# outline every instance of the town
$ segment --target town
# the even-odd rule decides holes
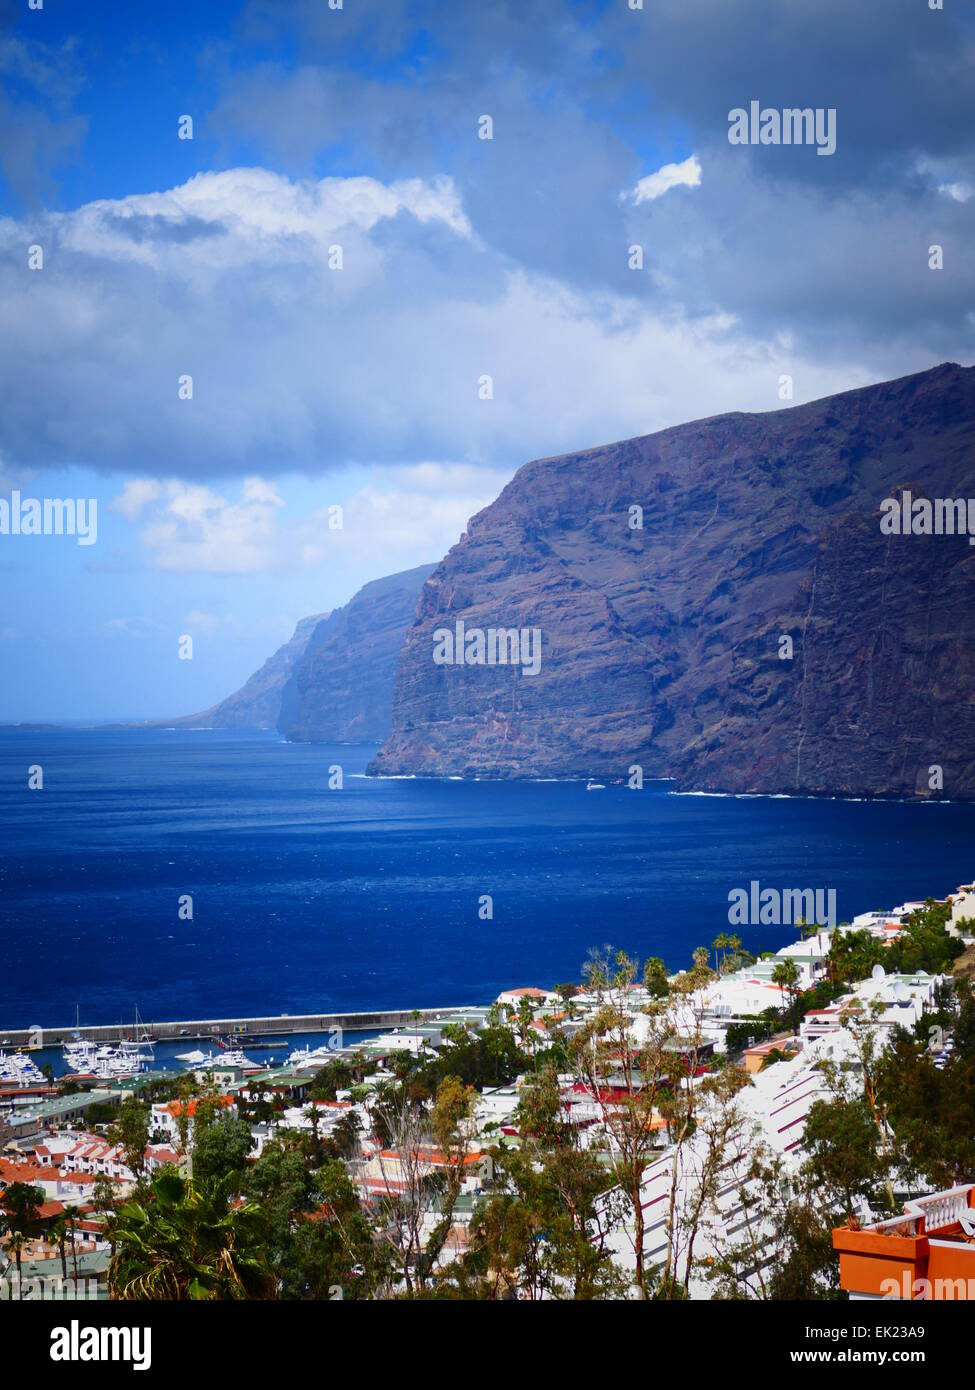
[[[395,1298],[608,1299],[967,1298],[975,1287],[975,999],[975,884],[945,896],[864,913],[835,927],[799,920],[796,941],[757,959],[724,931],[680,973],[608,948],[591,954],[578,983],[512,987],[489,1005],[453,1009],[350,1041],[334,1033],[268,1067],[231,1042],[215,1051],[187,1050],[172,1069],[148,1070],[138,1038],[107,1047],[78,1036],[63,1044],[70,1071],[58,1079],[38,1069],[28,1051],[0,1052],[0,1299],[360,1299]]]

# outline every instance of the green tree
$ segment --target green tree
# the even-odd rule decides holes
[[[664,961],[658,957],[650,957],[644,963],[642,983],[644,988],[652,998],[659,999],[666,998],[669,992],[668,973]]]
[[[116,1193],[112,1181],[103,1174],[96,1178],[92,1204],[96,1215],[102,1218],[102,1223],[104,1236],[109,1242],[112,1255],[115,1251],[115,1219]]]
[[[865,930],[849,931],[837,931],[831,934],[829,951],[827,955],[827,975],[832,982],[843,985],[855,984],[869,975],[876,964],[890,964],[885,955],[886,945]]]
[[[968,1181],[975,1172],[975,1002],[964,984],[950,1008],[939,1013],[940,1023],[934,1024],[930,1016],[920,1021],[920,1038],[898,1029],[889,1048],[880,1053],[876,1068],[877,1102],[893,1132],[897,1165],[903,1177],[920,1187],[945,1187]],[[947,1051],[943,1044],[950,1037],[954,1047]]]
[[[116,1250],[108,1271],[111,1297],[128,1300],[225,1300],[274,1299],[278,1289],[261,1234],[261,1207],[249,1200],[232,1206],[235,1189],[232,1177],[213,1180],[185,1179],[169,1167],[154,1175],[146,1199],[124,1203],[117,1213]]]
[[[316,1073],[308,1094],[310,1099],[315,1100],[336,1101],[337,1090],[349,1088],[353,1081],[353,1071],[351,1065],[344,1058],[336,1058],[331,1060],[320,1070]]]
[[[431,1187],[439,1198],[440,1218],[428,1238],[420,1263],[423,1273],[431,1275],[439,1260],[452,1225],[454,1212],[466,1173],[465,1164],[469,1146],[469,1122],[476,1100],[476,1093],[454,1077],[446,1077],[439,1086],[430,1114],[431,1134],[441,1161],[437,1173],[431,1176]]]
[[[681,1052],[672,1046],[678,1031],[671,1005],[708,977],[707,950],[695,952],[695,968],[673,983],[670,997],[647,1007],[648,1026],[640,1041],[635,1037],[630,1012],[629,990],[638,975],[638,963],[623,951],[606,950],[592,954],[585,967],[586,984],[600,1002],[595,1013],[572,1041],[572,1054],[578,1073],[610,1142],[612,1157],[609,1171],[624,1197],[633,1223],[636,1292],[640,1298],[646,1298],[646,1272],[644,1268],[645,1220],[642,1197],[644,1175],[656,1149],[660,1124],[659,1106],[665,1095],[679,1086],[683,1071]]]
[[[343,1163],[327,1159],[317,1174],[310,1172],[297,1142],[286,1135],[267,1145],[246,1176],[246,1193],[263,1212],[263,1231],[270,1262],[280,1287],[280,1298],[290,1300],[329,1299],[337,1286],[344,1298],[368,1298],[386,1277],[381,1254]]]
[[[786,993],[789,999],[789,1009],[793,1022],[794,1033],[798,1035],[799,1027],[799,1021],[796,1007],[800,992],[799,986],[800,974],[795,962],[787,958],[778,961],[772,971],[772,982]]]
[[[735,1176],[736,1232],[718,1248],[706,1273],[718,1299],[778,1301],[831,1300],[845,1297],[839,1287],[839,1264],[832,1245],[833,1218],[828,1207],[823,1205],[812,1178],[807,1171],[789,1172],[780,1156],[773,1154],[767,1145],[751,1143],[731,1170]]]
[[[38,1231],[40,1222],[40,1210],[45,1200],[44,1190],[39,1187],[21,1182],[14,1182],[7,1187],[0,1196],[0,1201],[7,1214],[9,1228],[21,1231],[27,1236],[33,1235]]]
[[[142,1182],[145,1172],[145,1149],[149,1142],[150,1110],[148,1105],[135,1097],[129,1097],[123,1101],[119,1108],[117,1121],[108,1129],[111,1142],[122,1147],[126,1163],[138,1183]]]
[[[806,1156],[804,1167],[823,1200],[834,1210],[840,1209],[848,1219],[858,1214],[859,1199],[865,1199],[873,1207],[887,1205],[882,1190],[889,1174],[879,1152],[877,1128],[868,1102],[862,1096],[852,1099],[838,1097],[830,1100],[818,1100],[813,1103],[806,1120],[803,1140]]]
[[[522,1093],[518,1111],[520,1147],[497,1146],[492,1153],[495,1177],[492,1195],[483,1203],[471,1222],[471,1244],[459,1282],[467,1296],[504,1298],[527,1292],[528,1297],[585,1300],[623,1296],[629,1281],[613,1261],[606,1240],[621,1215],[622,1200],[597,1152],[581,1147],[577,1127],[569,1123],[562,1106],[557,1073],[549,1066]],[[476,1291],[471,1291],[471,1278],[477,1278]]]
[[[58,1214],[49,1226],[49,1238],[58,1246],[62,1272],[62,1278],[66,1283],[67,1279],[66,1241],[69,1227],[67,1218],[63,1212]]]
[[[202,1180],[223,1178],[233,1174],[240,1174],[244,1171],[252,1145],[251,1127],[244,1120],[229,1112],[225,1112],[216,1119],[195,1132],[192,1159],[193,1176]]]
[[[23,1299],[22,1266],[23,1251],[27,1242],[26,1238],[22,1232],[14,1231],[7,1239],[7,1249],[13,1255],[17,1271],[18,1299]]]

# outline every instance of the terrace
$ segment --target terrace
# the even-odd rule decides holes
[[[841,1284],[853,1299],[898,1298],[934,1300],[975,1299],[975,1182],[908,1201],[903,1215],[860,1228],[846,1226],[833,1231],[833,1247],[839,1252]]]

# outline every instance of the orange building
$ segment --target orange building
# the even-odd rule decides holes
[[[768,1058],[773,1051],[781,1052],[785,1058],[790,1059],[796,1055],[801,1049],[801,1044],[798,1039],[791,1038],[785,1040],[765,1042],[748,1047],[744,1053],[744,1063],[746,1072],[753,1074],[761,1070],[765,1065]]]
[[[852,1298],[869,1299],[975,1300],[975,1182],[907,1202],[904,1215],[858,1229],[847,1226],[833,1230],[833,1246],[839,1253],[841,1286]]]

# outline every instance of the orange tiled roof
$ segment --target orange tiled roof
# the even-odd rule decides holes
[[[51,1169],[25,1162],[19,1163],[15,1161],[0,1158],[0,1179],[8,1183],[24,1183],[32,1185],[46,1181],[51,1182]]]
[[[457,1158],[452,1156],[448,1159],[440,1150],[432,1148],[420,1147],[417,1151],[417,1158],[421,1161],[433,1164],[457,1163]],[[480,1151],[475,1151],[464,1156],[461,1161],[463,1165],[477,1164],[482,1159],[483,1155]],[[378,1152],[383,1159],[402,1161],[402,1156],[398,1151],[385,1149]]]
[[[183,1109],[183,1102],[174,1099],[162,1108],[174,1118],[181,1114]],[[193,1097],[187,1103],[187,1113],[190,1118],[195,1116],[198,1106],[202,1102],[202,1098]],[[214,1098],[214,1103],[221,1107],[228,1107],[234,1105],[234,1098],[228,1095]]]

